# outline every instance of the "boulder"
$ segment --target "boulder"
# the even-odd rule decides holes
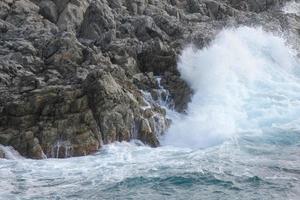
[[[56,22],[58,18],[58,14],[56,4],[51,1],[47,0],[43,0],[39,5],[40,9],[39,13],[43,16],[50,21],[54,23],[56,23]]]

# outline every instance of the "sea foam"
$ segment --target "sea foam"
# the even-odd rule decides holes
[[[178,64],[178,68],[182,77],[191,87],[195,93],[188,107],[187,114],[175,119],[174,117],[172,125],[162,142],[166,145],[170,145],[182,147],[201,148],[209,147],[220,143],[227,139],[235,138],[240,132],[251,132],[260,133],[264,131],[276,128],[286,129],[288,127],[294,129],[298,129],[300,124],[300,94],[299,63],[296,57],[296,52],[286,45],[286,41],[282,38],[266,32],[259,28],[240,27],[236,29],[227,29],[222,31],[208,47],[200,50],[196,49],[192,46],[189,46],[183,51]]]

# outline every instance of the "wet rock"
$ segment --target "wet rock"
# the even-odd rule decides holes
[[[0,159],[3,158],[5,158],[5,154],[3,150],[0,148]]]
[[[135,74],[133,77],[134,84],[137,85],[138,88],[144,91],[151,91],[151,89],[158,89],[159,87],[159,86],[155,77],[154,78],[154,74],[151,72],[149,73],[143,73]]]
[[[140,120],[143,113],[142,105],[138,98],[141,93],[130,83],[121,86],[118,79],[114,79],[111,74],[104,71],[96,71],[89,75],[85,83],[85,89],[89,97],[89,104],[91,107],[95,118],[99,125],[104,143],[110,143],[116,141],[129,141],[130,139],[139,138],[144,142],[152,146],[159,146],[158,139],[157,139],[160,133],[156,132],[155,129],[150,127],[150,131],[146,130],[141,131],[140,127],[146,127],[141,123],[146,123]],[[154,113],[162,118],[162,124],[166,123],[165,117],[166,113],[154,111]]]
[[[155,147],[159,146],[159,142],[158,139],[153,132],[147,119],[141,119],[140,126],[140,131],[139,129],[140,135],[138,139],[142,140],[140,141],[145,141],[147,145],[148,144],[153,147]]]
[[[88,95],[89,104],[91,107],[95,118],[101,131],[104,143],[110,143],[115,141],[130,140],[131,138],[131,130],[133,125],[133,121],[134,109],[138,109],[138,103],[136,99],[127,92],[121,87],[111,75],[112,74],[102,71],[96,71],[88,76],[85,85],[85,89]]]
[[[173,100],[175,105],[175,109],[179,112],[184,112],[187,108],[188,104],[190,101],[193,93],[192,91],[185,81],[181,80],[178,76],[178,75],[170,73],[166,72],[168,73],[165,73],[162,79],[161,84],[169,91],[171,96]]]
[[[54,147],[57,142],[62,140],[69,142],[73,151],[66,154],[60,154],[60,157],[76,156],[85,155],[95,151],[101,146],[101,135],[95,122],[91,111],[88,106],[88,101],[86,96],[79,90],[69,88],[53,89],[49,88],[48,90],[34,91],[24,100],[6,104],[1,114],[5,119],[1,124],[4,133],[1,138],[1,143],[13,146],[24,156],[35,158],[43,158],[44,154],[48,157],[55,157],[54,151]],[[27,132],[23,132],[19,130],[27,130]],[[14,127],[12,128],[5,128],[7,127]]]

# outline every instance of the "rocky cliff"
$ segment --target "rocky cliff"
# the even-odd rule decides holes
[[[286,0],[112,0],[0,0],[0,144],[12,146],[24,156],[37,159],[48,157],[63,157],[87,155],[99,149],[102,145],[117,141],[128,141],[132,139],[138,139],[151,146],[155,147],[159,145],[158,137],[167,129],[170,123],[163,108],[155,102],[147,102],[144,92],[152,94],[153,99],[164,98],[160,91],[161,85],[168,90],[173,100],[175,109],[179,112],[184,112],[193,92],[181,78],[176,68],[177,56],[186,45],[192,43],[199,48],[205,47],[222,28],[243,25],[260,25],[269,30],[283,32],[291,36],[296,36],[295,41],[299,40],[300,27],[298,15],[285,15],[280,11]]]

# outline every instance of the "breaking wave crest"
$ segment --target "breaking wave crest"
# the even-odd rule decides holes
[[[260,133],[276,129],[291,130],[300,130],[300,92],[299,63],[296,57],[296,52],[287,46],[285,40],[280,37],[264,31],[260,28],[241,27],[236,29],[228,29],[221,32],[211,44],[210,46],[201,50],[197,50],[192,46],[187,47],[182,53],[178,67],[183,79],[189,83],[195,94],[187,110],[187,115],[181,116],[173,119],[173,123],[163,142],[167,145],[172,145],[181,147],[204,148],[218,144],[227,139],[235,138],[239,133],[246,132]]]

